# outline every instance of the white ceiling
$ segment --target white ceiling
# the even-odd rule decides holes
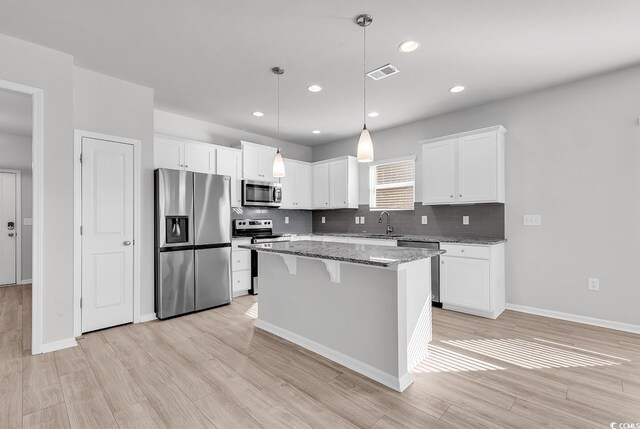
[[[234,1],[190,0],[186,1],[164,0],[109,1],[99,0],[16,1],[0,0],[0,32],[73,54],[78,65],[155,88],[157,108],[268,136],[275,136],[275,77],[270,70],[273,65],[286,68],[281,84],[282,139],[312,145],[358,134],[362,124],[362,29],[353,23],[353,18],[364,11],[373,15],[375,21],[368,29],[368,70],[391,62],[402,72],[380,82],[368,81],[369,110],[379,111],[380,117],[368,121],[372,131],[630,65],[640,62],[640,2],[636,0],[401,0],[238,0]],[[400,42],[409,39],[419,40],[421,47],[412,54],[402,54],[396,49]],[[323,92],[314,95],[305,90],[311,82],[323,85]],[[447,89],[458,83],[468,88],[461,94],[450,94]],[[265,111],[265,117],[255,118],[250,113],[256,110]],[[313,129],[323,130],[321,135],[311,135]]]
[[[32,132],[32,103],[31,96],[6,90],[0,89],[0,133],[13,134],[15,135],[30,136]]]

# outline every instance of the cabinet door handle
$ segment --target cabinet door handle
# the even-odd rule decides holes
[[[450,195],[450,198],[453,198],[454,196],[455,195]]]
[[[441,264],[445,264],[445,262],[443,261],[441,261]]]
[[[462,197],[462,194],[460,194],[459,197]]]

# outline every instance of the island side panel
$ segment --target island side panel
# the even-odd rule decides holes
[[[363,374],[398,390],[398,376],[399,360],[398,345],[407,341],[399,337],[398,314],[398,274],[396,270],[361,265],[342,263],[340,269],[340,283],[332,283],[324,262],[319,259],[297,258],[296,275],[290,275],[281,255],[259,252],[260,293],[258,297],[258,320],[255,325],[284,337],[291,333],[300,338],[293,338],[289,335],[289,339],[308,348],[312,348],[300,343],[301,338],[336,352],[343,356],[328,355],[317,349],[315,351],[359,372],[354,366],[362,368],[370,373]],[[351,362],[339,361],[345,357],[350,358]],[[273,332],[275,326],[280,332]]]
[[[432,339],[432,314],[431,291],[431,266],[430,259],[426,259],[403,264],[398,268],[398,278],[399,290],[407,290],[404,294],[406,306],[400,306],[400,312],[406,312],[406,317],[400,316],[399,324],[406,320],[406,339],[405,348],[407,352],[407,370],[411,370],[427,356],[428,346]]]

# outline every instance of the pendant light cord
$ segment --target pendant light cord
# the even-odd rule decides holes
[[[363,27],[363,101],[364,99],[363,106],[363,121],[366,129],[366,106],[367,98],[366,89],[366,26],[366,17],[365,19],[365,24]]]
[[[278,74],[277,77],[277,137],[279,143],[280,141],[280,78],[281,74]]]

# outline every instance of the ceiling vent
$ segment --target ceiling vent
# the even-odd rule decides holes
[[[374,80],[377,81],[390,76],[399,72],[399,70],[394,65],[388,64],[371,71],[366,74]]]

